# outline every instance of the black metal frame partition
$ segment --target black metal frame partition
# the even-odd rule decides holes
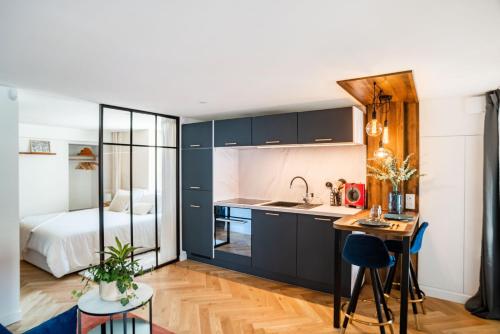
[[[99,162],[98,174],[99,208],[99,238],[100,262],[103,263],[105,259],[103,252],[105,248],[104,205],[104,171],[103,167],[104,157],[104,145],[129,147],[130,189],[130,202],[129,206],[130,218],[130,235],[131,245],[134,246],[133,229],[133,147],[155,148],[155,206],[155,269],[178,261],[180,254],[180,200],[179,196],[180,188],[180,149],[179,144],[180,140],[179,127],[180,122],[179,117],[110,105],[99,104],[99,150],[98,154]],[[175,149],[176,153],[176,239],[176,259],[160,264],[159,263],[158,253],[160,248],[158,238],[158,219],[157,166],[157,158],[158,148],[163,149]],[[130,116],[130,144],[120,143],[104,142],[104,109],[108,109],[129,112]],[[133,144],[133,114],[147,114],[155,117],[155,145]],[[175,120],[176,127],[175,146],[158,146],[158,117]],[[132,254],[132,261],[135,255],[139,255],[142,253]],[[148,250],[143,253],[151,252],[153,250]]]

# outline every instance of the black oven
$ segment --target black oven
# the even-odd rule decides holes
[[[218,251],[247,257],[251,257],[252,210],[245,208],[240,208],[224,206],[215,206],[214,233],[214,248]]]

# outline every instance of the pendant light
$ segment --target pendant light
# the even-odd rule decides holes
[[[389,142],[389,138],[388,117],[388,113],[390,110],[390,104],[392,97],[391,95],[384,95],[380,96],[380,101],[384,108],[385,117],[383,129],[383,133],[382,140],[383,144],[388,144]]]
[[[374,157],[378,159],[384,159],[394,154],[390,150],[384,147],[384,144],[387,144],[389,142],[388,121],[388,113],[390,106],[390,101],[392,97],[389,95],[380,95],[379,99],[383,109],[383,115],[385,116],[383,134],[379,142],[379,147],[374,152]]]
[[[383,127],[381,123],[377,121],[376,107],[377,103],[376,96],[376,82],[374,82],[373,85],[373,92],[372,111],[371,120],[367,123],[366,128],[366,132],[368,136],[376,137],[381,135],[383,130]]]
[[[384,159],[390,156],[392,156],[392,151],[384,147],[382,139],[381,139],[379,143],[379,147],[378,149],[374,151],[374,157],[378,159]]]

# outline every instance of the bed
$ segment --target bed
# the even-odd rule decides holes
[[[69,212],[65,212],[25,217],[20,223],[20,241],[21,253],[24,260],[52,274],[58,278],[70,273],[81,270],[99,262],[99,221],[98,208]],[[126,212],[114,212],[106,210],[104,214],[105,228],[105,245],[113,245],[115,236],[123,242],[130,242],[130,214]],[[151,214],[133,215],[134,229],[134,245],[147,249],[155,247],[155,215]]]

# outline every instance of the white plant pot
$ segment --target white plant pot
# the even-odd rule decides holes
[[[105,282],[101,281],[99,286],[99,290],[100,298],[105,301],[118,301],[122,298],[126,297],[126,293],[121,293],[118,288],[117,285],[116,281],[112,282]]]

